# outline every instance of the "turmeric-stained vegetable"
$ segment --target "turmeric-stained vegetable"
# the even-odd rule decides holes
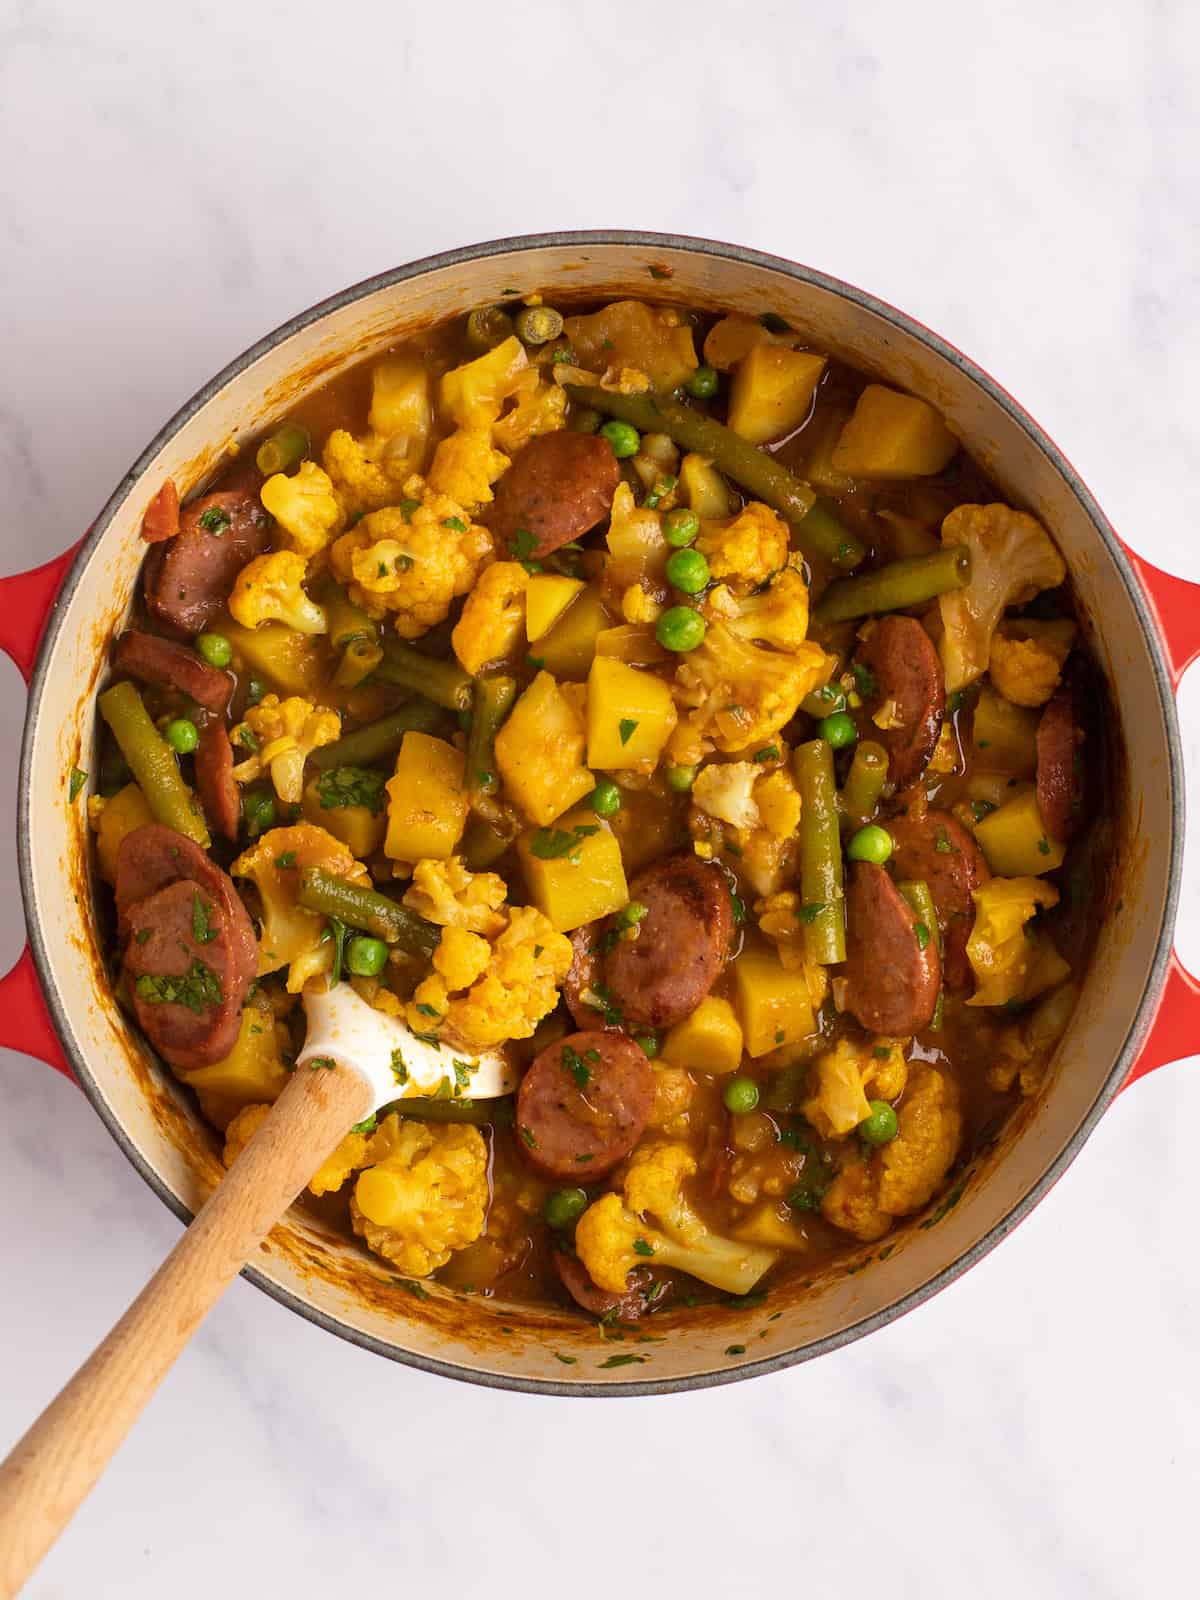
[[[682,502],[703,520],[716,520],[732,516],[736,509],[736,497],[709,458],[699,453],[691,452],[684,456],[679,469],[679,496]]]
[[[368,766],[393,754],[399,747],[405,734],[410,731],[430,732],[445,719],[442,709],[425,699],[415,699],[398,709],[313,752],[311,758],[314,765],[323,769],[345,766]]]
[[[592,769],[611,770],[653,767],[676,724],[677,715],[668,685],[661,679],[612,657],[597,655],[588,677],[587,726],[587,763]]]
[[[907,479],[936,474],[944,468],[958,449],[958,442],[935,409],[926,402],[876,383],[865,386],[832,454],[832,467],[851,477],[871,479]]]
[[[542,671],[520,697],[494,741],[495,764],[514,803],[536,824],[547,825],[594,787],[594,779],[584,763],[585,733],[583,718],[550,673]]]
[[[388,858],[413,863],[425,858],[444,859],[452,855],[465,827],[469,803],[464,777],[464,754],[440,739],[415,731],[405,734],[396,761],[393,777],[388,781],[388,825],[384,848]]]
[[[557,574],[539,573],[529,578],[525,594],[525,615],[526,637],[532,646],[546,635],[584,588],[583,580]]]
[[[302,907],[382,939],[412,955],[429,956],[437,945],[440,935],[438,928],[399,903],[364,884],[356,883],[320,868],[306,868],[301,871],[297,899]]]
[[[121,844],[128,834],[155,820],[154,816],[141,790],[136,783],[130,783],[104,802],[96,826],[96,847],[98,863],[102,877],[111,885],[116,883],[117,859]]]
[[[529,830],[518,840],[518,851],[531,900],[540,909],[559,932],[566,932],[624,908],[629,897],[620,848],[608,824],[588,807],[569,812],[552,826]]]
[[[762,444],[794,431],[808,417],[817,385],[827,365],[827,357],[763,342],[755,345],[738,363],[730,389],[727,426],[752,444]]]
[[[560,680],[582,682],[587,676],[597,648],[597,639],[600,633],[611,626],[611,621],[597,587],[589,584],[576,597],[531,650],[533,659]]]
[[[973,717],[973,741],[980,767],[1020,778],[1033,778],[1037,764],[1036,740],[1038,716],[1033,710],[1014,705],[986,682],[980,690]]]
[[[834,581],[825,591],[814,613],[814,622],[825,625],[882,612],[887,612],[921,604],[940,595],[965,586],[970,581],[971,565],[969,552],[965,546],[949,546],[931,554],[903,558],[867,573]]]
[[[155,820],[177,830],[207,849],[211,838],[196,798],[182,778],[175,754],[160,734],[146,711],[140,695],[132,683],[123,680],[99,696],[99,710],[111,730]]]
[[[669,1028],[662,1042],[661,1055],[666,1062],[693,1071],[716,1075],[734,1073],[740,1064],[743,1046],[743,1029],[731,1004],[721,997],[710,995],[687,1018]]]
[[[746,1052],[753,1057],[760,1057],[782,1046],[796,1043],[812,1035],[816,1027],[809,986],[804,970],[789,969],[783,965],[775,948],[756,938],[748,938],[743,949],[732,965],[734,1003],[743,1032]]]
[[[1065,855],[1065,846],[1049,834],[1038,808],[1036,789],[1029,785],[976,825],[975,836],[992,871],[1002,877],[1037,877],[1054,870],[1061,865]]]

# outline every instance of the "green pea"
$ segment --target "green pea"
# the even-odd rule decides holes
[[[649,908],[643,903],[638,901],[629,901],[616,916],[616,925],[620,928],[625,929],[633,927],[640,923],[646,916]]]
[[[255,838],[275,825],[275,805],[272,796],[261,792],[251,791],[244,794],[242,809],[244,824],[249,837]]]
[[[616,814],[621,808],[622,798],[619,786],[613,780],[602,780],[596,786],[588,800],[591,808],[596,814],[606,817]]]
[[[708,562],[702,553],[694,549],[681,549],[675,551],[667,560],[665,570],[668,581],[682,592],[690,595],[699,593],[708,585],[711,576]]]
[[[264,683],[256,677],[249,677],[246,687],[247,704],[256,704],[260,702],[267,691]]]
[[[690,395],[699,399],[711,399],[717,394],[719,381],[718,374],[712,366],[702,364],[692,374],[684,386]]]
[[[724,1104],[731,1114],[739,1116],[748,1114],[756,1109],[759,1099],[759,1088],[753,1079],[745,1076],[734,1076],[725,1086],[723,1093]]]
[[[573,431],[589,434],[595,434],[598,430],[602,421],[602,414],[594,408],[583,406],[572,406],[568,417],[567,428]]]
[[[817,725],[818,736],[836,750],[847,747],[856,742],[858,735],[856,726],[853,719],[848,713],[843,711],[823,718]]]
[[[682,548],[691,544],[699,534],[700,524],[697,514],[688,507],[676,507],[664,516],[662,525],[665,538],[669,544],[676,548]]]
[[[553,1191],[546,1199],[543,1206],[543,1214],[548,1224],[555,1229],[564,1229],[570,1227],[585,1211],[589,1203],[587,1193],[581,1188],[567,1188]]]
[[[378,975],[385,967],[388,957],[388,949],[384,941],[373,937],[355,937],[348,944],[345,960],[348,970],[356,976],[371,977]]]
[[[688,606],[675,606],[668,609],[661,614],[656,623],[656,638],[665,649],[681,653],[693,650],[702,643],[706,632],[706,624],[699,612]]]
[[[642,1050],[647,1057],[652,1059],[658,1056],[660,1051],[660,1041],[657,1035],[652,1033],[640,1033],[634,1035],[634,1041]]]
[[[893,851],[893,839],[885,828],[876,824],[870,824],[859,829],[850,839],[846,851],[847,857],[852,860],[882,865],[888,861]]]
[[[195,723],[186,718],[176,718],[167,723],[163,734],[171,748],[181,755],[193,752],[197,747],[199,735]]]
[[[515,331],[524,344],[535,346],[545,344],[559,337],[563,330],[564,320],[560,312],[545,305],[525,308],[514,317]]]
[[[204,660],[216,668],[227,668],[232,660],[232,645],[225,636],[215,633],[201,633],[196,640],[196,648]]]
[[[625,459],[637,453],[640,445],[640,437],[636,429],[629,423],[616,419],[612,419],[599,428],[599,435],[607,439],[617,459]]]
[[[898,1119],[895,1111],[887,1101],[879,1100],[870,1100],[870,1115],[860,1123],[857,1130],[864,1140],[873,1146],[883,1146],[896,1137],[898,1130]]]
[[[669,788],[676,792],[683,793],[690,791],[695,781],[698,768],[694,765],[681,765],[670,765],[666,770],[666,781]]]

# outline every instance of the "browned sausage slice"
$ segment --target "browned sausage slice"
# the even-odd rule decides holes
[[[200,731],[194,759],[196,780],[204,813],[211,827],[231,841],[236,841],[240,822],[240,793],[233,775],[234,759],[233,748],[223,723],[214,720],[207,723]]]
[[[548,1046],[533,1060],[518,1090],[516,1122],[522,1155],[539,1175],[555,1182],[590,1183],[607,1175],[632,1151],[646,1127],[654,1099],[654,1072],[641,1048],[623,1035],[592,1030],[579,1032]]]
[[[143,517],[142,537],[147,543],[156,544],[175,537],[179,530],[180,522],[180,504],[178,491],[173,479],[168,478],[151,500]]]
[[[1037,767],[1036,786],[1038,808],[1047,831],[1057,841],[1065,843],[1074,835],[1083,819],[1084,764],[1082,751],[1085,735],[1080,720],[1077,697],[1077,678],[1072,674],[1064,680],[1044,708],[1036,734]]]
[[[935,905],[943,941],[942,964],[946,987],[957,992],[972,984],[972,972],[965,949],[973,928],[975,911],[972,893],[988,881],[991,875],[978,844],[950,813],[932,809],[919,816],[911,813],[890,818],[885,825],[893,840],[893,867],[897,880],[922,880],[927,883]]]
[[[154,547],[144,565],[144,592],[148,609],[159,622],[180,635],[193,636],[201,632],[222,608],[241,569],[270,547],[270,520],[257,499],[246,491],[225,491],[206,495],[188,505],[181,514],[178,537]]]
[[[623,1322],[632,1322],[641,1318],[648,1309],[646,1293],[654,1281],[649,1270],[644,1267],[633,1269],[627,1276],[627,1290],[622,1296],[603,1289],[595,1284],[578,1258],[556,1248],[553,1255],[555,1267],[567,1291],[581,1308],[593,1315]],[[666,1298],[666,1288],[664,1284],[663,1294],[655,1296],[656,1305]]]
[[[122,842],[118,854],[115,890],[119,933],[125,938],[134,906],[176,881],[188,881],[201,889],[220,906],[227,920],[229,939],[247,984],[257,971],[258,945],[250,919],[228,875],[220,869],[197,844],[170,828],[154,822],[130,833]]]
[[[846,897],[847,943],[845,1006],[868,1031],[895,1036],[908,1036],[928,1025],[933,1015],[942,978],[934,930],[927,930],[923,949],[917,933],[917,918],[883,867],[857,862]]]
[[[900,790],[915,781],[923,772],[937,745],[945,709],[944,677],[934,644],[918,620],[910,617],[895,615],[882,618],[857,653],[857,662],[866,667],[875,683],[872,692],[862,695],[872,716],[886,707],[893,726],[878,729],[877,737],[889,752],[889,778]]]
[[[488,521],[494,536],[520,559],[537,559],[582,536],[608,514],[621,472],[610,445],[603,437],[563,430],[537,436],[518,453],[498,484]]]
[[[728,959],[733,923],[732,896],[721,870],[685,851],[660,858],[637,876],[630,886],[630,900],[648,907],[634,940],[619,939],[606,957],[606,982],[625,1023],[662,1028],[684,1019],[708,995]]]
[[[242,970],[227,916],[218,903],[193,882],[181,880],[136,903],[129,912],[130,935],[124,959],[135,1015],[156,1050],[172,1065],[187,1070],[211,1064],[228,1056],[238,1035],[241,1009],[249,979]]]
[[[136,630],[131,630],[120,637],[115,646],[113,663],[116,670],[158,687],[177,689],[211,712],[224,715],[234,687],[231,675],[206,663],[197,653],[181,644]]]

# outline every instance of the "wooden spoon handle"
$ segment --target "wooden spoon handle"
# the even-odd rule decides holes
[[[374,1109],[371,1085],[348,1069],[300,1068],[293,1075],[270,1114],[142,1293],[0,1466],[0,1600],[12,1599],[78,1508],[208,1311],[346,1131]]]

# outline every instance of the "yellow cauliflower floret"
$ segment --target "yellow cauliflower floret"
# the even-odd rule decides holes
[[[758,778],[754,792],[762,826],[778,839],[789,839],[795,832],[799,824],[801,812],[800,796],[787,770],[782,768]]]
[[[647,1126],[670,1136],[681,1136],[686,1133],[689,1123],[689,1110],[696,1085],[687,1068],[656,1060],[654,1064],[654,1099]]]
[[[292,477],[280,472],[265,480],[260,493],[261,502],[285,534],[292,550],[307,558],[324,548],[343,523],[343,511],[334,493],[331,478],[314,462],[305,460]]]
[[[357,1132],[349,1132],[323,1162],[307,1186],[315,1197],[340,1189],[352,1173],[365,1162],[368,1146],[367,1136]],[[269,1104],[249,1105],[235,1117],[226,1131],[223,1160],[228,1169],[243,1151],[270,1111]]]
[[[414,866],[410,885],[403,898],[404,905],[423,917],[444,927],[458,927],[487,937],[498,933],[505,927],[505,918],[500,909],[504,904],[507,892],[504,880],[495,873],[471,873],[458,856],[443,860],[421,859]]]
[[[798,649],[806,638],[809,619],[809,591],[801,573],[789,566],[777,573],[762,592],[736,596],[724,585],[712,590],[704,606],[706,617],[723,622],[728,629],[739,637],[769,645],[781,651],[793,652]]]
[[[662,604],[639,582],[626,587],[621,597],[621,610],[624,621],[630,624],[647,624],[655,622],[663,609]]]
[[[761,775],[760,768],[752,761],[722,763],[712,762],[705,765],[696,777],[691,792],[692,803],[702,812],[735,828],[749,830],[758,826],[760,819],[759,808],[754,793],[756,783]]]
[[[956,1156],[963,1130],[957,1087],[937,1068],[923,1067],[914,1072],[898,1112],[899,1129],[896,1138],[868,1156],[854,1156],[844,1165],[825,1193],[820,1206],[824,1216],[836,1226],[867,1242],[886,1234],[895,1218],[916,1212],[931,1199]]]
[[[400,492],[400,480],[393,477],[369,452],[368,440],[356,439],[345,429],[335,429],[328,435],[322,454],[324,466],[335,487],[340,502],[347,513],[364,512],[379,508],[395,500]],[[412,469],[405,459],[402,463],[405,475]]]
[[[324,611],[309,598],[302,587],[306,572],[306,558],[292,550],[271,552],[254,558],[238,575],[228,602],[229,611],[237,622],[249,629],[265,622],[279,621],[298,632],[310,635],[327,633],[328,625]]]
[[[429,376],[419,359],[395,357],[378,362],[372,372],[372,399],[366,435],[356,438],[343,428],[331,432],[323,449],[323,461],[339,502],[346,513],[372,511],[399,500],[405,480],[422,468],[432,419]]]
[[[461,927],[451,926],[445,928],[433,956],[433,967],[445,983],[447,990],[466,990],[486,971],[491,959],[491,947],[486,939]]]
[[[998,1006],[1015,999],[1029,999],[1063,979],[1070,970],[1045,936],[1029,938],[1025,927],[1040,908],[1052,908],[1060,898],[1057,888],[1040,878],[995,878],[973,893],[975,916],[966,951],[976,980],[976,992],[966,1003],[971,1006]]]
[[[525,349],[515,336],[511,336],[486,353],[445,373],[441,380],[439,394],[442,411],[460,428],[490,428],[499,418],[505,400],[516,393],[529,364]]]
[[[705,523],[694,545],[707,557],[713,579],[728,582],[736,591],[745,593],[761,584],[786,564],[789,551],[789,537],[787,525],[775,511],[761,502],[750,502],[729,521]]]
[[[292,826],[269,830],[235,860],[230,870],[232,877],[251,879],[257,887],[262,905],[262,927],[259,940],[259,976],[288,967],[287,992],[299,994],[308,978],[330,971],[333,960],[333,942],[327,938],[327,918],[301,907],[296,900],[302,868],[315,867],[370,888],[369,874],[338,839],[312,823],[299,823]]]
[[[397,632],[404,638],[417,638],[444,619],[455,596],[468,592],[493,548],[488,530],[471,522],[460,503],[430,489],[423,479],[413,474],[403,483],[404,497],[399,504],[373,512],[337,540],[330,549],[334,575],[349,586],[350,597],[376,619],[391,615]]]
[[[510,465],[509,457],[493,447],[490,430],[485,426],[459,429],[438,442],[427,477],[432,489],[453,499],[466,508],[476,508],[493,500],[492,485]]]
[[[725,753],[736,753],[767,740],[791,719],[805,695],[828,679],[833,662],[818,645],[805,640],[792,654],[770,651],[735,636],[723,622],[711,623],[701,646],[683,656],[675,676],[675,696],[691,713],[684,719],[692,732]],[[677,759],[674,739],[670,752]]]
[[[351,1205],[352,1225],[372,1249],[407,1274],[423,1278],[446,1263],[453,1252],[473,1243],[483,1232],[488,1202],[487,1147],[480,1130],[470,1125],[432,1125],[390,1114],[369,1141],[365,1168],[357,1179]]]
[[[827,1138],[844,1138],[871,1114],[867,1091],[872,1091],[871,1098],[893,1100],[901,1094],[907,1080],[907,1067],[901,1042],[878,1038],[865,1043],[839,1040],[832,1051],[822,1054],[815,1063],[815,1093],[802,1107],[803,1115],[821,1135]]]
[[[494,939],[486,969],[463,994],[448,994],[443,978],[441,1004],[433,998],[434,978],[419,986],[409,1013],[410,1025],[422,1029],[417,1005],[428,1004],[443,1014],[431,1027],[464,1048],[480,1052],[506,1042],[531,1037],[540,1021],[557,1005],[559,988],[574,958],[570,940],[558,932],[541,912],[531,907],[512,908],[507,927]],[[429,1018],[424,1018],[424,1029],[430,1028]]]
[[[233,776],[238,783],[249,783],[269,771],[273,786],[280,799],[291,804],[299,803],[302,797],[305,762],[313,750],[333,742],[339,737],[341,724],[339,712],[297,696],[281,699],[276,693],[269,693],[256,705],[248,707],[244,721],[233,729],[231,737],[235,747],[257,746],[252,755],[233,769]]]
[[[520,449],[535,436],[562,428],[565,424],[567,397],[564,390],[553,383],[545,383],[536,368],[531,367],[519,374],[511,393],[516,404],[492,426],[492,436],[499,447],[511,454]]]
[[[1026,707],[1039,707],[1047,702],[1058,686],[1062,669],[1074,642],[1077,626],[1068,620],[1042,622],[1015,619],[999,624],[992,640],[989,661],[989,674],[993,685],[1009,702]]]
[[[459,620],[452,632],[451,641],[456,656],[466,671],[475,676],[485,666],[511,654],[523,636],[525,613],[525,596],[530,577],[520,562],[495,562],[483,572],[468,597]]]

